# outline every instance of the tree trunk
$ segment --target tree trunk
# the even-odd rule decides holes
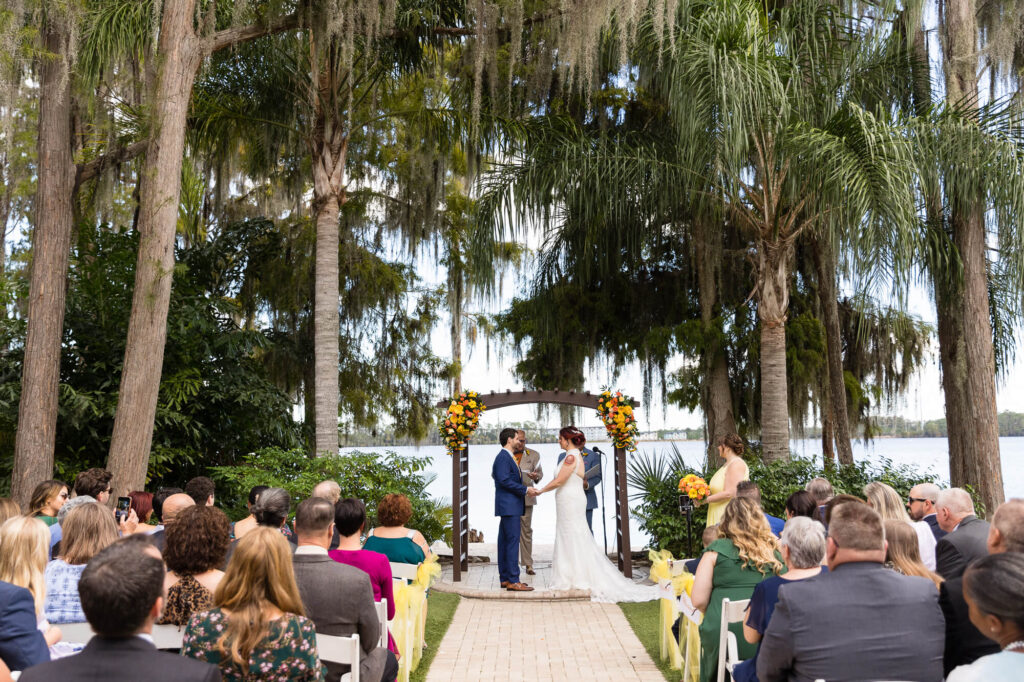
[[[813,250],[818,279],[822,319],[826,334],[827,358],[829,388],[828,393],[831,406],[832,425],[839,463],[845,466],[853,464],[853,458],[842,354],[842,339],[838,308],[835,255],[828,237],[815,237],[813,241]]]
[[[721,226],[715,225],[706,220],[697,220],[694,243],[704,346],[702,354],[701,400],[705,418],[708,461],[714,462],[717,455],[717,446],[723,437],[737,432],[728,373],[728,361],[721,342],[721,323],[718,317],[718,298],[719,278],[722,256],[722,243]]]
[[[40,75],[40,104],[37,145],[39,174],[35,207],[36,224],[32,234],[32,261],[25,347],[12,480],[12,495],[19,504],[26,505],[35,485],[53,476],[55,440],[58,406],[61,349],[72,221],[72,193],[76,170],[71,153],[71,76],[66,67],[67,35],[49,20],[43,28],[45,50],[57,58],[42,60]]]
[[[788,275],[789,245],[784,243],[773,243],[761,240],[758,246],[758,316],[760,321],[761,357],[761,429],[763,457],[766,462],[789,459],[789,428],[785,325],[788,312]]]
[[[454,367],[454,374],[452,378],[452,395],[459,395],[462,391],[462,346],[464,291],[464,281],[460,267],[453,265],[449,273],[449,300],[451,321],[450,334],[452,349],[452,359]]]
[[[954,486],[969,483],[975,486],[988,512],[992,513],[1004,499],[999,448],[994,355],[989,303],[988,270],[983,194],[966,201],[956,199],[957,191],[953,188],[954,199],[950,201],[953,236],[963,264],[963,297],[960,305],[963,337],[965,429],[964,442],[969,442],[971,449],[965,452],[966,471],[971,478],[962,480],[953,479]],[[944,21],[946,83],[949,102],[976,110],[978,105],[978,65],[976,7],[974,0],[951,0],[945,4]]]
[[[140,243],[119,397],[107,467],[114,474],[112,498],[145,486],[161,376],[174,262],[174,250],[187,116],[193,82],[204,54],[202,45],[193,28],[195,0],[165,0],[159,38],[156,81],[151,91],[152,131],[142,171],[139,212]]]
[[[329,193],[326,197],[314,197],[316,233],[314,316],[314,333],[315,455],[338,454],[338,408],[340,391],[339,376],[339,344],[340,326],[339,303],[339,204],[337,195]]]
[[[309,144],[313,162],[313,206],[316,224],[314,316],[315,434],[314,439],[315,455],[337,454],[339,441],[338,435],[340,314],[339,309],[339,210],[345,199],[346,174],[345,169],[348,141],[345,124],[333,99],[337,95],[330,90],[330,66],[313,76],[320,79],[316,118]]]

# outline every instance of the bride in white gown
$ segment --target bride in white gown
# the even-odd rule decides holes
[[[592,602],[638,602],[655,600],[659,596],[656,587],[639,585],[624,577],[608,559],[596,543],[586,521],[586,495],[584,489],[584,464],[580,449],[585,443],[585,437],[576,427],[565,427],[559,433],[559,444],[567,452],[558,474],[540,493],[555,489],[557,519],[552,569],[551,589],[558,590],[577,589],[590,590]]]

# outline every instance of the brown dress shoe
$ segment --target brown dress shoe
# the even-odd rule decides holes
[[[525,570],[526,574],[531,575],[531,576],[536,574],[532,567],[528,566]]]
[[[521,592],[534,591],[535,588],[520,582],[521,583],[512,583],[508,585],[507,590]]]
[[[500,583],[500,587],[503,588],[508,588],[511,583],[508,581],[501,581]]]

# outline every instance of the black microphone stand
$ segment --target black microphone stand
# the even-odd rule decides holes
[[[607,517],[605,511],[605,497],[603,493],[603,485],[599,497],[600,501],[604,544],[604,550],[606,557],[608,553],[607,536]],[[605,454],[597,447],[595,447],[591,450],[596,454],[600,455],[602,462],[602,483],[604,479],[605,461],[604,463]]]
[[[685,493],[680,493],[678,497],[678,501],[680,512],[685,515],[687,523],[687,559],[691,558],[692,550],[692,514],[694,510],[693,500]]]

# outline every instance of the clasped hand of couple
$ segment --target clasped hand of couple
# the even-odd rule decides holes
[[[528,487],[526,493],[527,495],[533,497],[539,496],[543,491],[538,489],[534,487]]]

